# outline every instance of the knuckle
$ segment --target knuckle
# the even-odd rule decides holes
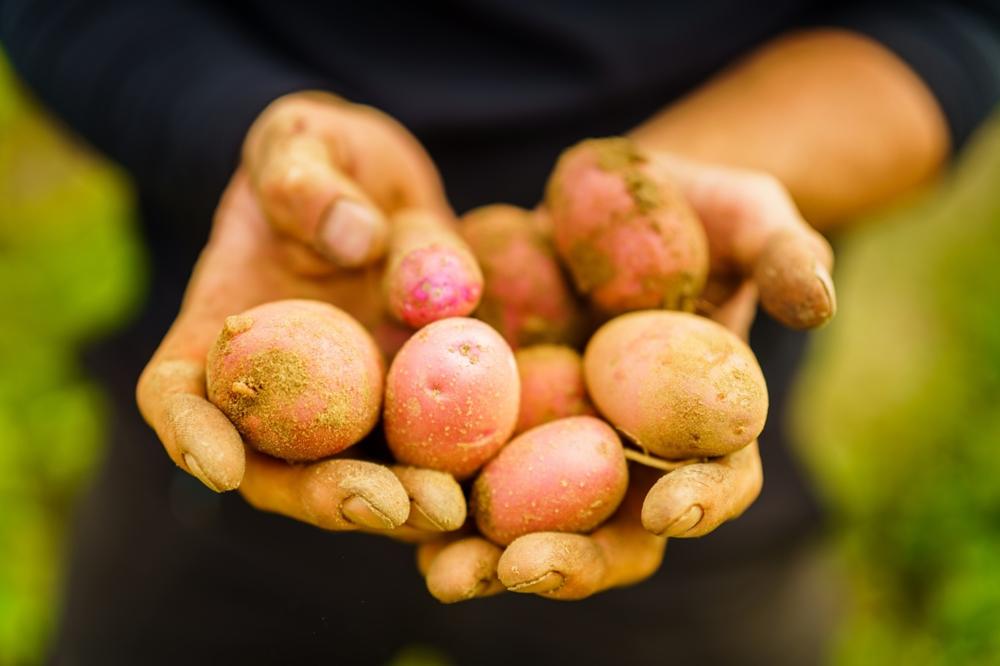
[[[784,184],[775,176],[766,172],[753,172],[746,178],[748,194],[765,206],[774,207],[787,207],[792,205],[792,200]]]
[[[150,410],[158,399],[169,394],[184,392],[197,393],[203,384],[203,371],[201,366],[193,361],[181,360],[166,360],[151,363],[146,366],[137,382],[136,393],[137,401],[141,410],[145,413]]]

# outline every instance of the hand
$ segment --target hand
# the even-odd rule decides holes
[[[660,566],[668,537],[700,537],[743,513],[758,496],[764,479],[756,440],[743,449],[719,458],[683,466],[657,479],[659,472],[632,464],[629,492],[618,513],[591,534],[533,533],[517,539],[504,550],[476,535],[425,543],[418,551],[418,565],[433,596],[444,602],[455,602],[508,590],[560,599],[580,599],[612,587],[635,583],[652,575]],[[772,178],[760,173],[695,163],[665,154],[652,154],[650,166],[677,182],[704,225],[709,242],[712,269],[702,308],[704,313],[746,339],[756,311],[758,289],[765,297],[765,306],[785,323],[799,328],[821,324],[834,314],[835,298],[829,272],[833,255],[827,242],[803,221],[787,192]]]
[[[308,92],[282,98],[266,109],[248,133],[242,167],[235,173],[217,209],[211,236],[196,266],[179,315],[138,381],[137,398],[142,415],[157,433],[172,461],[216,491],[238,489],[252,505],[331,530],[366,529],[414,539],[462,525],[466,506],[459,486],[448,474],[378,464],[340,457],[305,465],[291,465],[245,448],[237,430],[205,396],[205,357],[227,317],[264,302],[287,298],[307,298],[327,301],[350,313],[369,329],[383,348],[399,344],[405,335],[383,312],[379,268],[345,271],[337,266],[361,266],[375,260],[384,250],[388,219],[403,207],[429,210],[440,216],[451,216],[434,166],[417,142],[399,125],[377,111]]]

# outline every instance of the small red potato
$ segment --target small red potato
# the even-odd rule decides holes
[[[499,544],[506,545],[524,534],[553,531],[585,533],[595,528],[614,513],[624,497],[628,483],[628,470],[621,441],[612,428],[599,419],[588,416],[577,416],[557,420],[534,428],[516,437],[484,468],[474,483],[471,502],[477,525],[482,535]]]
[[[263,304],[229,318],[208,355],[206,371],[207,397],[232,421],[248,445],[265,454],[291,461],[312,461],[332,455],[361,440],[377,423],[383,391],[384,363],[372,337],[353,318],[330,304],[307,300],[286,300]]]
[[[768,395],[762,371],[749,347],[735,335],[716,322],[692,314],[659,310],[636,312],[617,317],[600,328],[589,342],[584,355],[584,375],[589,394],[599,412],[624,434],[645,450],[664,458],[677,459],[723,455],[743,448],[759,435],[765,423],[768,406]]]
[[[648,308],[692,310],[706,279],[709,265],[707,239],[702,225],[675,185],[647,167],[648,159],[630,140],[622,138],[589,139],[567,150],[560,158],[548,183],[545,202],[552,221],[556,248],[570,270],[578,291],[588,296],[599,309],[609,314]]]
[[[468,318],[449,318],[427,325],[408,340],[394,358],[387,376],[384,417],[385,434],[390,448],[397,460],[406,464],[449,472],[459,479],[471,476],[509,440],[517,420],[520,391],[517,369],[511,348],[496,331],[483,322]]]
[[[475,209],[462,218],[461,231],[479,263],[483,272],[485,283],[482,299],[475,315],[497,329],[515,350],[522,346],[543,343],[579,344],[583,342],[583,319],[580,307],[558,261],[551,240],[531,212],[514,206],[496,204]]]
[[[569,347],[557,345],[537,345],[517,350],[515,354],[521,385],[521,403],[515,434],[521,433],[534,427],[564,417],[595,414],[593,408],[587,396],[583,376],[582,359],[576,351]]]
[[[385,290],[387,306],[394,317],[410,326],[417,328],[441,319],[471,314],[479,303],[483,287],[483,275],[469,248],[453,229],[431,212],[409,209],[396,214],[392,221],[389,254],[385,276]]]

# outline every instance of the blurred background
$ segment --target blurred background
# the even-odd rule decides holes
[[[921,198],[872,220],[863,220],[837,242],[840,312],[834,323],[814,336],[810,359],[798,383],[794,424],[800,451],[834,518],[828,548],[851,576],[851,601],[830,659],[834,664],[1000,664],[1000,269],[1000,119],[993,120],[978,136],[949,175]],[[86,150],[49,119],[24,94],[0,54],[0,559],[0,664],[38,663],[57,611],[68,518],[100,452],[105,432],[105,398],[80,367],[79,355],[87,344],[126,322],[144,297],[145,266],[128,183],[114,167]]]

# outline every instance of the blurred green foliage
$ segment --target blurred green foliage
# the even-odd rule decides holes
[[[853,600],[833,661],[843,664],[1000,664],[1000,117],[982,132],[944,184],[920,203],[868,222],[847,237],[839,249],[837,279],[841,309],[834,323],[816,337],[811,360],[797,389],[795,427],[802,451],[835,514],[841,552],[853,578]]]
[[[61,558],[72,503],[103,443],[105,407],[100,389],[81,375],[76,356],[80,345],[119,324],[140,301],[144,284],[143,253],[132,221],[132,201],[123,177],[60,133],[18,89],[10,70],[0,56],[0,289],[0,554],[0,664],[39,662],[56,612]]]

